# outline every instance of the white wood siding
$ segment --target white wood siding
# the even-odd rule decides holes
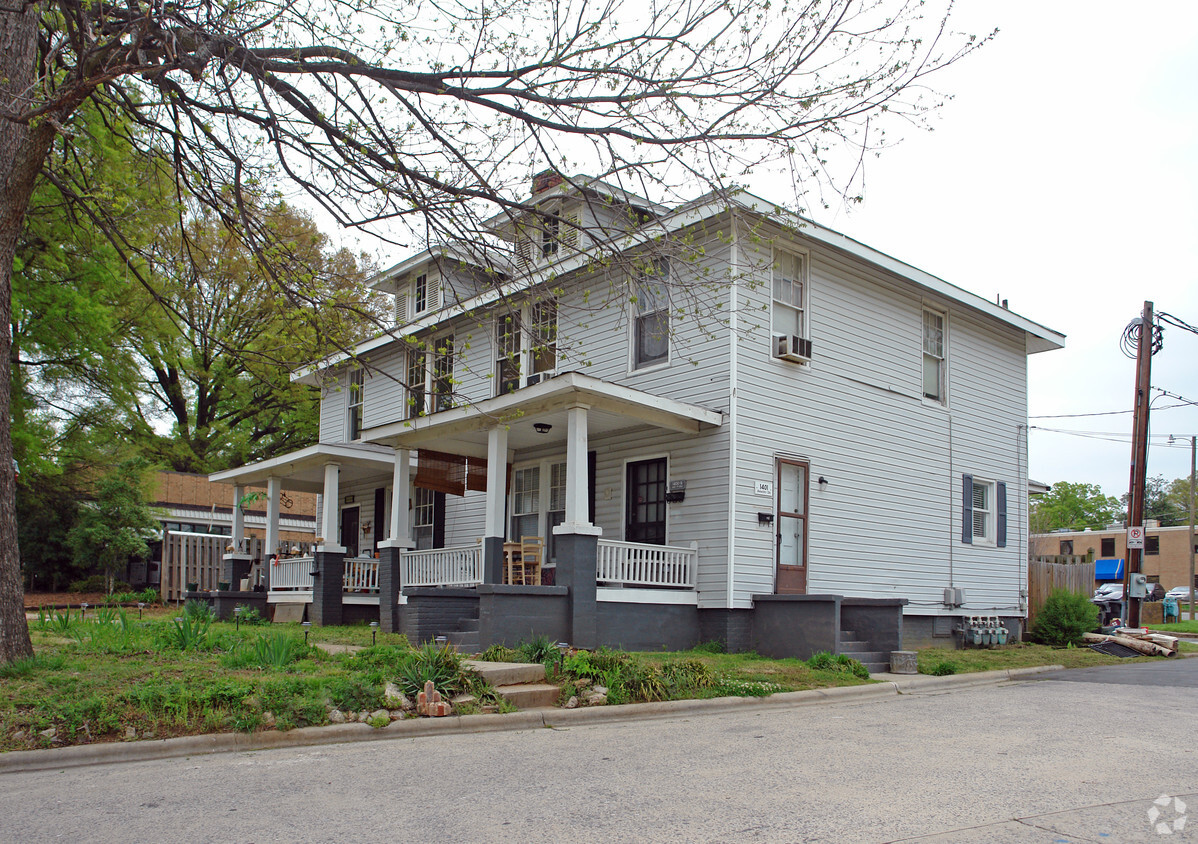
[[[808,591],[867,597],[905,597],[909,614],[944,611],[942,588],[952,585],[966,589],[966,610],[1018,613],[1024,550],[1022,540],[1026,472],[1020,444],[1026,406],[1025,361],[1022,336],[1013,331],[1000,331],[969,313],[932,300],[926,303],[948,312],[948,407],[922,399],[922,312],[925,300],[918,291],[831,249],[811,249],[809,328],[814,358],[809,367],[775,360],[769,356],[767,320],[739,341],[735,589],[734,606],[748,606],[752,594],[773,593],[775,526],[757,526],[757,511],[774,511],[774,499],[754,495],[754,481],[775,481],[775,457],[809,460]],[[1008,484],[1008,546],[1004,549],[961,544],[961,473],[969,473]],[[768,261],[760,261],[760,286],[745,285],[746,313],[769,306]],[[817,479],[827,477],[827,490],[820,492]]]

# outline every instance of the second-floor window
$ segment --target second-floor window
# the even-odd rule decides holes
[[[945,366],[945,318],[943,314],[924,308],[923,316],[923,397],[940,402],[944,402]]]
[[[394,317],[397,324],[403,324],[438,309],[441,305],[442,291],[441,278],[435,275],[431,276],[426,272],[417,275],[399,285],[395,296]]]
[[[445,335],[424,342],[408,349],[406,373],[408,398],[407,407],[407,418],[412,418],[449,409],[453,406],[453,395],[455,390],[454,371],[454,335]]]
[[[802,256],[787,252],[778,252],[774,262],[772,285],[772,312],[771,323],[774,336],[795,336],[803,338],[807,337],[805,321],[806,310],[805,303],[806,286],[805,281],[805,262]]]
[[[364,390],[364,370],[356,369],[349,372],[347,396],[347,413],[348,441],[355,441],[361,438],[363,422]]]
[[[635,307],[636,311],[633,335],[632,369],[639,369],[668,362],[670,331],[668,285],[670,275],[669,259],[661,258],[653,261],[642,270],[634,285]]]
[[[501,315],[496,322],[496,357],[495,374],[497,395],[502,395],[539,382],[554,375],[557,366],[558,308],[554,301],[533,302],[523,308]]]

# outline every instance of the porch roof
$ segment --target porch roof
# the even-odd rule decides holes
[[[547,445],[565,438],[567,431],[567,411],[574,407],[588,407],[588,432],[591,437],[639,427],[655,427],[692,434],[720,426],[724,416],[719,412],[605,381],[577,372],[565,372],[542,382],[506,395],[423,417],[366,428],[363,434],[366,441],[406,448],[415,448],[434,444],[438,450],[479,457],[486,456],[487,431],[498,424],[508,425],[508,447],[515,450]],[[533,426],[540,423],[552,425],[550,433],[538,434]]]
[[[210,482],[247,485],[265,485],[269,477],[279,478],[283,489],[321,493],[324,488],[324,466],[329,463],[337,463],[340,467],[340,483],[344,485],[381,476],[390,478],[393,472],[395,459],[393,449],[382,446],[366,444],[341,444],[319,443],[307,448],[244,466],[210,474]]]

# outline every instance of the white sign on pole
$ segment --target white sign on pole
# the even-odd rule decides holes
[[[1143,550],[1145,546],[1145,532],[1143,526],[1132,526],[1127,529],[1127,547],[1129,550],[1134,549]]]

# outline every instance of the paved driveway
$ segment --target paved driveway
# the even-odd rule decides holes
[[[1143,686],[1164,686],[1178,688],[1198,688],[1198,657],[1156,661],[1149,663],[1135,663],[1092,668],[1067,670],[1032,676],[1038,680],[1043,680]]]

